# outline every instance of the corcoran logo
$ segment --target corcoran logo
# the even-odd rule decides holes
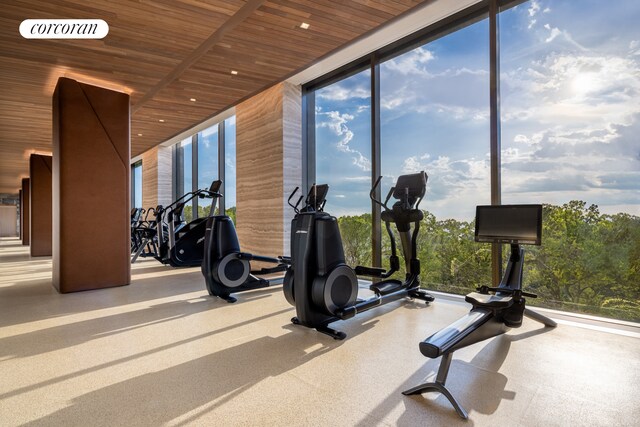
[[[20,33],[24,38],[31,39],[102,39],[109,33],[109,26],[104,20],[98,19],[26,19],[20,25],[19,29]]]

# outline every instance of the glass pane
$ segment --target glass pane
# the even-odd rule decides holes
[[[539,0],[524,3],[500,14],[502,129],[502,203],[544,203],[544,225],[542,247],[530,248],[525,266],[525,286],[539,295],[531,304],[640,322],[640,146],[637,139],[640,129],[640,25],[640,9],[636,0],[619,0],[614,5],[599,1]]]
[[[198,138],[198,189],[208,189],[211,185],[212,181],[218,179],[218,124],[215,125],[200,132]],[[198,199],[198,217],[208,217],[212,200],[208,198],[203,199]]]
[[[138,208],[142,208],[142,167],[142,163],[140,162],[134,165],[133,177],[134,181],[134,207]]]
[[[192,191],[192,138],[190,137],[180,142],[180,149],[182,154],[183,170],[183,187],[179,196],[181,196],[191,191]],[[186,222],[190,222],[193,218],[193,210],[192,203],[188,203],[184,208],[183,213],[183,217]]]
[[[236,210],[236,117],[235,115],[225,120],[225,192],[224,196],[226,209],[226,215],[230,216],[235,224],[236,216],[235,214]]]
[[[326,211],[337,217],[339,221],[347,264],[352,265],[371,265],[371,204],[369,197],[371,182],[371,146],[370,71],[368,70],[316,91],[316,180],[318,184],[329,184],[330,189],[327,198]]]
[[[490,247],[473,242],[475,205],[490,203],[490,171],[489,84],[489,39],[488,20],[485,19],[413,50],[380,65],[381,106],[381,140],[382,194],[384,198],[399,175],[424,171],[428,174],[426,195],[420,206],[425,213],[418,241],[418,255],[422,265],[422,284],[430,289],[466,294],[480,284],[491,284],[491,262]],[[383,260],[390,252],[388,234],[383,230]]]

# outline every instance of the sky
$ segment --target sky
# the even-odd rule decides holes
[[[613,7],[602,1],[534,0],[500,13],[500,46],[502,203],[544,203],[561,204],[575,199],[599,205],[600,212],[640,214],[640,27],[640,4],[635,0],[618,0]],[[488,20],[483,20],[381,64],[381,151],[384,195],[399,175],[424,170],[428,173],[427,195],[421,207],[434,213],[438,219],[454,218],[467,221],[473,218],[476,204],[490,204],[489,151],[489,83]],[[370,212],[369,196],[371,171],[369,71],[364,71],[316,92],[316,134],[317,182],[331,185],[326,210],[336,216]]]

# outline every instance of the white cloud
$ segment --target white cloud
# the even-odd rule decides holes
[[[371,176],[353,176],[349,177],[343,177],[342,179],[343,181],[352,182],[370,182],[371,180]]]
[[[551,53],[545,57],[531,62],[528,68],[518,68],[504,71],[501,77],[502,99],[502,121],[538,122],[543,126],[562,126],[568,129],[589,129],[593,126],[603,128],[609,123],[628,124],[630,116],[640,109],[640,76],[637,63],[633,59],[617,56]]]
[[[435,59],[435,55],[430,50],[420,47],[410,52],[390,60],[385,63],[385,69],[392,70],[406,76],[411,74],[420,75],[424,77],[428,77],[432,74],[426,69],[426,64]]]
[[[421,171],[422,170],[422,166],[420,162],[417,157],[418,156],[412,156],[410,157],[405,159],[402,168],[402,173],[408,174],[409,173],[416,173]]]
[[[557,27],[551,28],[547,23],[544,27],[550,31],[549,35],[545,40],[546,43],[550,43],[552,41],[558,36],[562,34],[562,30],[561,32]]]
[[[537,19],[534,18],[541,8],[539,3],[535,0],[532,0],[528,9],[527,9],[529,17],[529,20],[528,29],[530,29],[537,23]]]
[[[343,114],[338,111],[330,111],[328,112],[317,112],[316,117],[317,120],[316,127],[321,128],[329,128],[336,136],[340,137],[336,144],[336,148],[341,152],[350,154],[352,158],[352,164],[364,171],[371,170],[371,161],[359,151],[351,148],[349,144],[352,140],[354,136],[353,132],[348,128],[348,122],[354,119],[353,115],[346,113]],[[325,117],[329,120],[318,120],[318,117]]]
[[[450,156],[440,155],[432,159],[428,152],[421,155],[415,155],[404,159],[401,173],[413,173],[421,171],[427,172],[428,177],[426,209],[437,214],[438,217],[463,219],[468,220],[472,207],[479,203],[490,203],[489,172],[488,154],[486,159],[469,158],[453,160]],[[460,200],[464,200],[465,208],[469,208],[469,212],[460,211]]]
[[[335,101],[343,101],[354,98],[363,99],[367,99],[371,96],[369,88],[361,86],[351,87],[347,87],[340,84],[333,84],[316,92],[318,97],[328,100]]]

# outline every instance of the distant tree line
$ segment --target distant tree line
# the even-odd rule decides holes
[[[640,217],[622,213],[612,215],[600,214],[598,206],[575,200],[560,206],[543,204],[543,231],[542,246],[527,246],[525,255],[524,288],[538,294],[538,298],[527,300],[532,305],[640,322]],[[450,219],[438,220],[431,212],[425,211],[418,242],[419,258],[421,262],[421,281],[424,288],[461,294],[466,294],[482,284],[491,285],[491,245],[474,242],[475,223]],[[346,261],[351,265],[371,265],[371,214],[364,214],[356,216],[343,216],[338,219],[343,240]],[[387,266],[390,249],[389,239],[383,225],[383,264]],[[509,251],[505,244],[502,256],[508,256]]]
[[[186,205],[183,210],[183,217],[186,222],[189,222],[193,220],[193,210],[191,205]],[[198,206],[198,218],[206,217],[209,216],[210,206]],[[236,220],[236,207],[234,206],[225,210],[225,214],[231,218],[235,224]],[[219,213],[219,207],[216,207],[215,214],[218,215]]]

